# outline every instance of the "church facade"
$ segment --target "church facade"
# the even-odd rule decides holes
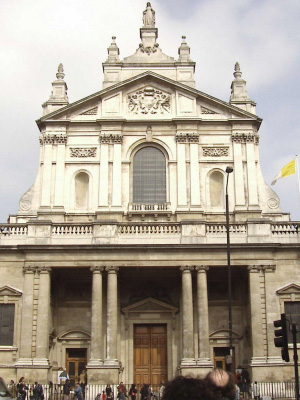
[[[292,363],[285,363],[273,342],[274,332],[273,321],[280,318],[282,311],[297,319],[300,302],[299,243],[298,226],[280,211],[278,196],[264,183],[259,162],[259,130],[262,120],[256,115],[255,104],[249,97],[239,64],[235,64],[230,101],[225,102],[195,89],[194,66],[185,36],[179,47],[177,60],[164,54],[157,42],[158,30],[155,25],[155,13],[149,2],[143,14],[143,25],[140,31],[141,42],[135,54],[120,60],[115,37],[108,49],[108,58],[103,64],[103,90],[73,103],[69,104],[63,66],[59,65],[50,99],[43,104],[43,115],[37,122],[40,133],[40,159],[36,182],[21,198],[18,213],[1,226],[0,243],[0,308],[1,312],[0,375],[7,379],[24,378],[41,382],[56,381],[57,371],[65,368],[74,382],[85,367],[89,383],[141,383],[161,384],[177,374],[204,375],[214,366],[226,369],[247,368],[254,381],[291,381],[293,374]],[[228,318],[228,284],[225,193],[227,181],[229,202],[232,298],[232,358],[230,354]],[[233,168],[233,173],[226,172],[227,167]]]

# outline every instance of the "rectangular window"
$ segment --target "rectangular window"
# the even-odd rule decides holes
[[[287,322],[288,335],[289,343],[293,343],[292,334],[291,329],[292,331],[292,324],[296,324],[297,331],[300,331],[300,304],[299,300],[294,302],[285,302],[284,305]],[[297,341],[299,344],[300,340],[300,332],[298,333],[297,334]]]
[[[14,323],[15,305],[13,304],[0,304],[0,346],[11,346],[13,345]]]

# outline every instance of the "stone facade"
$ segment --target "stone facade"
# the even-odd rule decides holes
[[[225,367],[229,343],[225,199],[226,167],[233,167],[228,186],[230,221],[234,367],[243,366],[259,381],[289,380],[292,376],[292,364],[282,362],[279,351],[273,345],[273,322],[284,310],[285,302],[300,301],[298,224],[290,222],[288,214],[281,213],[278,196],[265,184],[260,169],[258,145],[261,120],[255,113],[255,104],[248,96],[240,68],[236,63],[229,104],[195,89],[194,76],[195,63],[190,59],[190,50],[183,36],[178,60],[163,54],[156,40],[155,11],[147,6],[140,34],[142,41],[134,55],[120,60],[115,36],[108,50],[108,59],[103,63],[104,81],[103,90],[69,105],[63,68],[60,64],[50,99],[43,104],[43,115],[37,122],[40,132],[40,165],[35,183],[21,198],[18,213],[1,226],[0,243],[0,305],[14,305],[12,332],[7,345],[0,344],[0,375],[7,379],[21,377],[42,382],[55,381],[59,368],[70,368],[70,360],[76,364],[73,351],[84,355],[89,383],[143,382],[139,355],[142,350],[137,347],[138,328],[163,328],[165,362],[158,374],[152,373],[153,362],[145,373],[154,385],[179,373],[203,375],[214,365]],[[156,162],[160,170],[147,181]],[[150,201],[144,194],[149,191]]]

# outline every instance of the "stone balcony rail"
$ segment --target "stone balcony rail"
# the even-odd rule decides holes
[[[226,244],[226,224],[201,221],[183,221],[178,223],[168,222],[132,222],[124,223],[99,221],[86,223],[59,223],[39,220],[29,222],[25,224],[0,224],[0,245],[32,245],[37,243],[50,245],[67,244],[128,244],[132,243],[149,244],[157,243],[164,244]],[[256,220],[245,223],[236,223],[230,224],[230,240],[232,244],[239,243],[300,243],[299,227],[300,222],[273,222],[261,220]]]
[[[170,207],[170,203],[152,204],[139,204],[131,203],[133,204],[129,204],[129,212],[145,211],[149,212],[150,211],[155,211],[159,212],[164,211],[168,211]]]

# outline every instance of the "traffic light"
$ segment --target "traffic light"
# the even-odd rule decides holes
[[[282,348],[281,353],[282,359],[287,362],[289,362],[290,361],[288,348],[288,336],[287,325],[286,316],[285,314],[281,314],[281,319],[273,322],[275,328],[281,328],[275,330],[274,333],[275,334],[274,343],[276,347],[280,347]]]

